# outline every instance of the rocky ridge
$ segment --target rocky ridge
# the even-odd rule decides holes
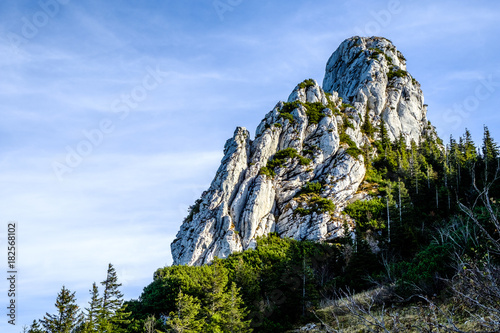
[[[266,115],[257,128],[254,141],[245,128],[238,127],[224,146],[224,157],[210,187],[192,207],[171,246],[174,264],[200,265],[211,262],[215,257],[223,258],[234,252],[255,247],[257,237],[275,232],[281,237],[291,237],[299,240],[330,241],[342,236],[353,220],[343,213],[343,208],[350,202],[365,197],[364,192],[356,193],[366,174],[364,156],[370,156],[369,149],[377,134],[366,133],[362,126],[368,122],[375,128],[384,120],[391,140],[404,135],[406,142],[417,141],[428,131],[434,131],[426,119],[426,108],[419,83],[406,72],[406,60],[388,39],[377,37],[366,38],[354,37],[344,41],[328,60],[322,89],[315,80],[309,79],[297,85],[285,102],[280,102]]]

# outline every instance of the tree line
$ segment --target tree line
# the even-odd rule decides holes
[[[393,331],[404,326],[393,317],[391,327],[366,306],[355,302],[354,294],[366,290],[383,290],[385,295],[371,300],[377,304],[397,306],[427,302],[422,311],[430,320],[421,323],[430,331],[434,329],[463,331],[457,320],[475,324],[474,328],[493,331],[500,328],[500,314],[497,310],[500,297],[500,228],[498,209],[500,166],[500,149],[485,125],[481,146],[476,146],[468,130],[457,140],[451,137],[446,144],[430,131],[418,142],[407,143],[403,135],[391,142],[385,125],[382,121],[378,128],[363,126],[365,132],[371,139],[371,144],[361,148],[368,172],[359,190],[366,192],[366,197],[345,207],[345,213],[356,221],[354,225],[344,224],[344,236],[328,242],[319,243],[280,238],[276,233],[259,238],[255,249],[233,254],[200,267],[178,266],[160,268],[155,272],[153,282],[145,288],[137,300],[123,301],[113,267],[109,265],[107,279],[101,283],[105,291],[99,296],[96,284],[92,285],[90,306],[81,312],[75,304],[74,294],[64,287],[56,300],[57,315],[48,315],[33,323],[29,332],[282,332],[304,323],[320,320],[325,327],[334,327],[336,322],[318,314],[326,302],[344,300],[346,311],[360,320],[367,317],[366,329]],[[440,310],[442,304],[461,311]]]
[[[62,333],[79,332],[83,333],[98,332],[120,332],[122,327],[130,323],[128,319],[131,313],[126,311],[126,305],[124,305],[123,295],[120,289],[121,285],[118,281],[116,271],[111,263],[109,264],[106,279],[100,283],[103,288],[102,296],[99,292],[98,285],[94,282],[89,292],[91,297],[87,308],[81,309],[77,304],[75,293],[63,286],[56,299],[55,306],[57,311],[53,314],[47,313],[42,319],[34,320],[30,327],[25,327],[23,332],[34,333]]]

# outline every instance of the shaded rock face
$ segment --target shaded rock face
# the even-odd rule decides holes
[[[211,262],[215,257],[224,258],[233,252],[254,248],[258,237],[274,232],[281,236],[301,240],[328,241],[343,236],[347,226],[352,225],[352,220],[342,212],[348,202],[364,197],[357,192],[366,172],[363,156],[358,148],[365,147],[373,140],[361,131],[367,108],[371,123],[375,127],[383,118],[393,139],[401,135],[418,142],[427,124],[422,93],[418,84],[405,70],[405,60],[388,40],[377,37],[367,38],[354,37],[343,42],[328,62],[322,89],[315,80],[306,80],[295,88],[286,102],[279,102],[265,117],[256,129],[255,139],[251,141],[248,130],[238,127],[225,146],[223,159],[210,188],[203,193],[182,225],[171,247],[174,264],[200,265]]]

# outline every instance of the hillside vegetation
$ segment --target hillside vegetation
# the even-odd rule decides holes
[[[145,287],[140,299],[123,302],[111,265],[107,280],[113,280],[113,286],[102,282],[107,300],[96,291],[93,303],[83,313],[74,308],[75,300],[65,288],[58,297],[57,314],[34,322],[28,332],[284,332],[309,324],[302,331],[321,332],[498,332],[500,328],[500,229],[497,199],[500,193],[499,149],[485,126],[483,142],[477,148],[468,131],[457,140],[451,138],[446,145],[437,138],[428,136],[419,143],[406,143],[402,137],[393,142],[388,139],[384,123],[371,129],[372,147],[364,147],[362,151],[367,169],[367,175],[359,190],[370,194],[365,200],[352,202],[344,211],[356,221],[355,227],[345,225],[345,236],[327,243],[281,239],[275,233],[258,239],[256,249],[236,253],[203,266],[175,266],[158,269],[151,284]],[[58,318],[65,318],[70,322],[68,331],[50,328]],[[301,192],[311,194],[320,186],[309,183]],[[71,308],[71,319],[66,315]]]

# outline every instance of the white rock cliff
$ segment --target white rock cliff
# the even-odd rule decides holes
[[[355,195],[366,171],[361,149],[372,141],[361,129],[367,113],[372,126],[379,126],[381,119],[385,122],[391,140],[403,135],[407,142],[419,142],[425,131],[432,130],[426,119],[426,110],[420,85],[406,71],[406,60],[388,39],[376,37],[368,38],[354,37],[344,41],[328,60],[322,89],[315,80],[306,80],[295,88],[286,102],[280,102],[267,114],[258,127],[253,142],[247,129],[239,127],[225,145],[222,162],[210,187],[193,206],[171,246],[174,265],[199,265],[208,263],[216,257],[223,258],[234,252],[255,247],[257,237],[275,232],[282,237],[290,237],[300,240],[329,241],[342,236],[351,221],[342,211],[347,203],[360,197]]]

